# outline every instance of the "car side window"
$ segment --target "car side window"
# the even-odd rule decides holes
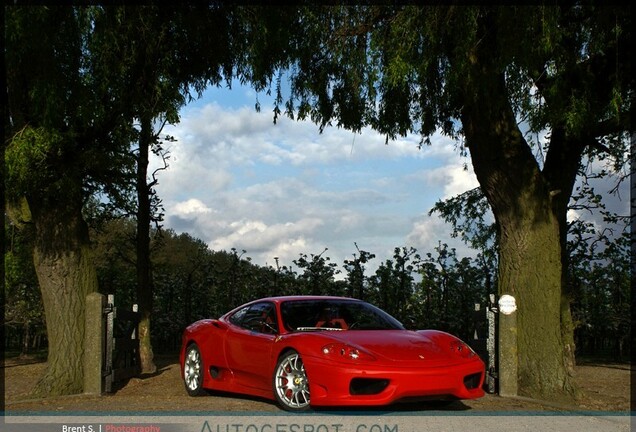
[[[260,303],[257,303],[248,307],[241,309],[231,316],[229,321],[233,324],[248,330],[261,333],[272,334],[278,333],[278,328],[274,304],[269,302],[264,302]]]
[[[241,324],[248,311],[249,307],[244,307],[236,312],[232,315],[230,316],[229,321],[233,324],[239,326],[241,326]]]

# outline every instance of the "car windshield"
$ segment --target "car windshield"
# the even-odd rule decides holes
[[[335,300],[324,300],[291,300],[281,303],[281,315],[286,329],[290,331],[302,331],[325,330],[339,331],[344,330],[387,330],[404,329],[400,322],[382,310],[370,304],[359,301]]]

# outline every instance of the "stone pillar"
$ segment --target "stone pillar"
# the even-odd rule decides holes
[[[92,293],[87,296],[86,303],[86,320],[84,350],[84,393],[89,394],[102,394],[103,388],[102,374],[104,353],[104,340],[105,332],[103,316],[103,311],[106,304],[106,299],[104,295],[97,293]]]
[[[514,297],[508,295],[500,297],[499,306],[499,353],[498,358],[499,396],[518,396],[518,353],[517,338],[518,334],[517,321],[517,309]]]

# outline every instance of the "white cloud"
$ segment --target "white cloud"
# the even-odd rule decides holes
[[[479,186],[477,179],[468,160],[462,159],[456,154],[455,158],[445,161],[445,165],[432,169],[424,170],[416,173],[416,177],[422,182],[429,185],[442,192],[438,199],[447,199],[458,195]]]
[[[269,225],[260,220],[241,220],[232,222],[227,226],[229,233],[225,236],[220,236],[210,241],[211,248],[215,250],[229,250],[232,248],[243,249],[261,254],[266,253],[277,248],[282,244],[298,243],[299,239],[303,239],[301,243],[306,244],[304,237],[313,233],[316,228],[323,223],[320,219],[315,218],[313,219],[300,219],[292,222],[280,223]]]
[[[198,199],[193,198],[186,201],[178,203],[172,208],[175,214],[183,216],[186,216],[211,213],[212,209],[208,208],[205,204]]]

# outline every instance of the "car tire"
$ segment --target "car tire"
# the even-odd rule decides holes
[[[187,347],[184,360],[183,377],[187,393],[191,396],[201,396],[207,393],[203,388],[203,379],[204,367],[202,357],[198,346],[194,342]]]
[[[309,381],[300,355],[295,350],[290,350],[283,354],[279,359],[276,366],[273,378],[273,388],[275,397],[280,407],[287,411],[296,412],[305,411],[310,408],[310,400]]]

